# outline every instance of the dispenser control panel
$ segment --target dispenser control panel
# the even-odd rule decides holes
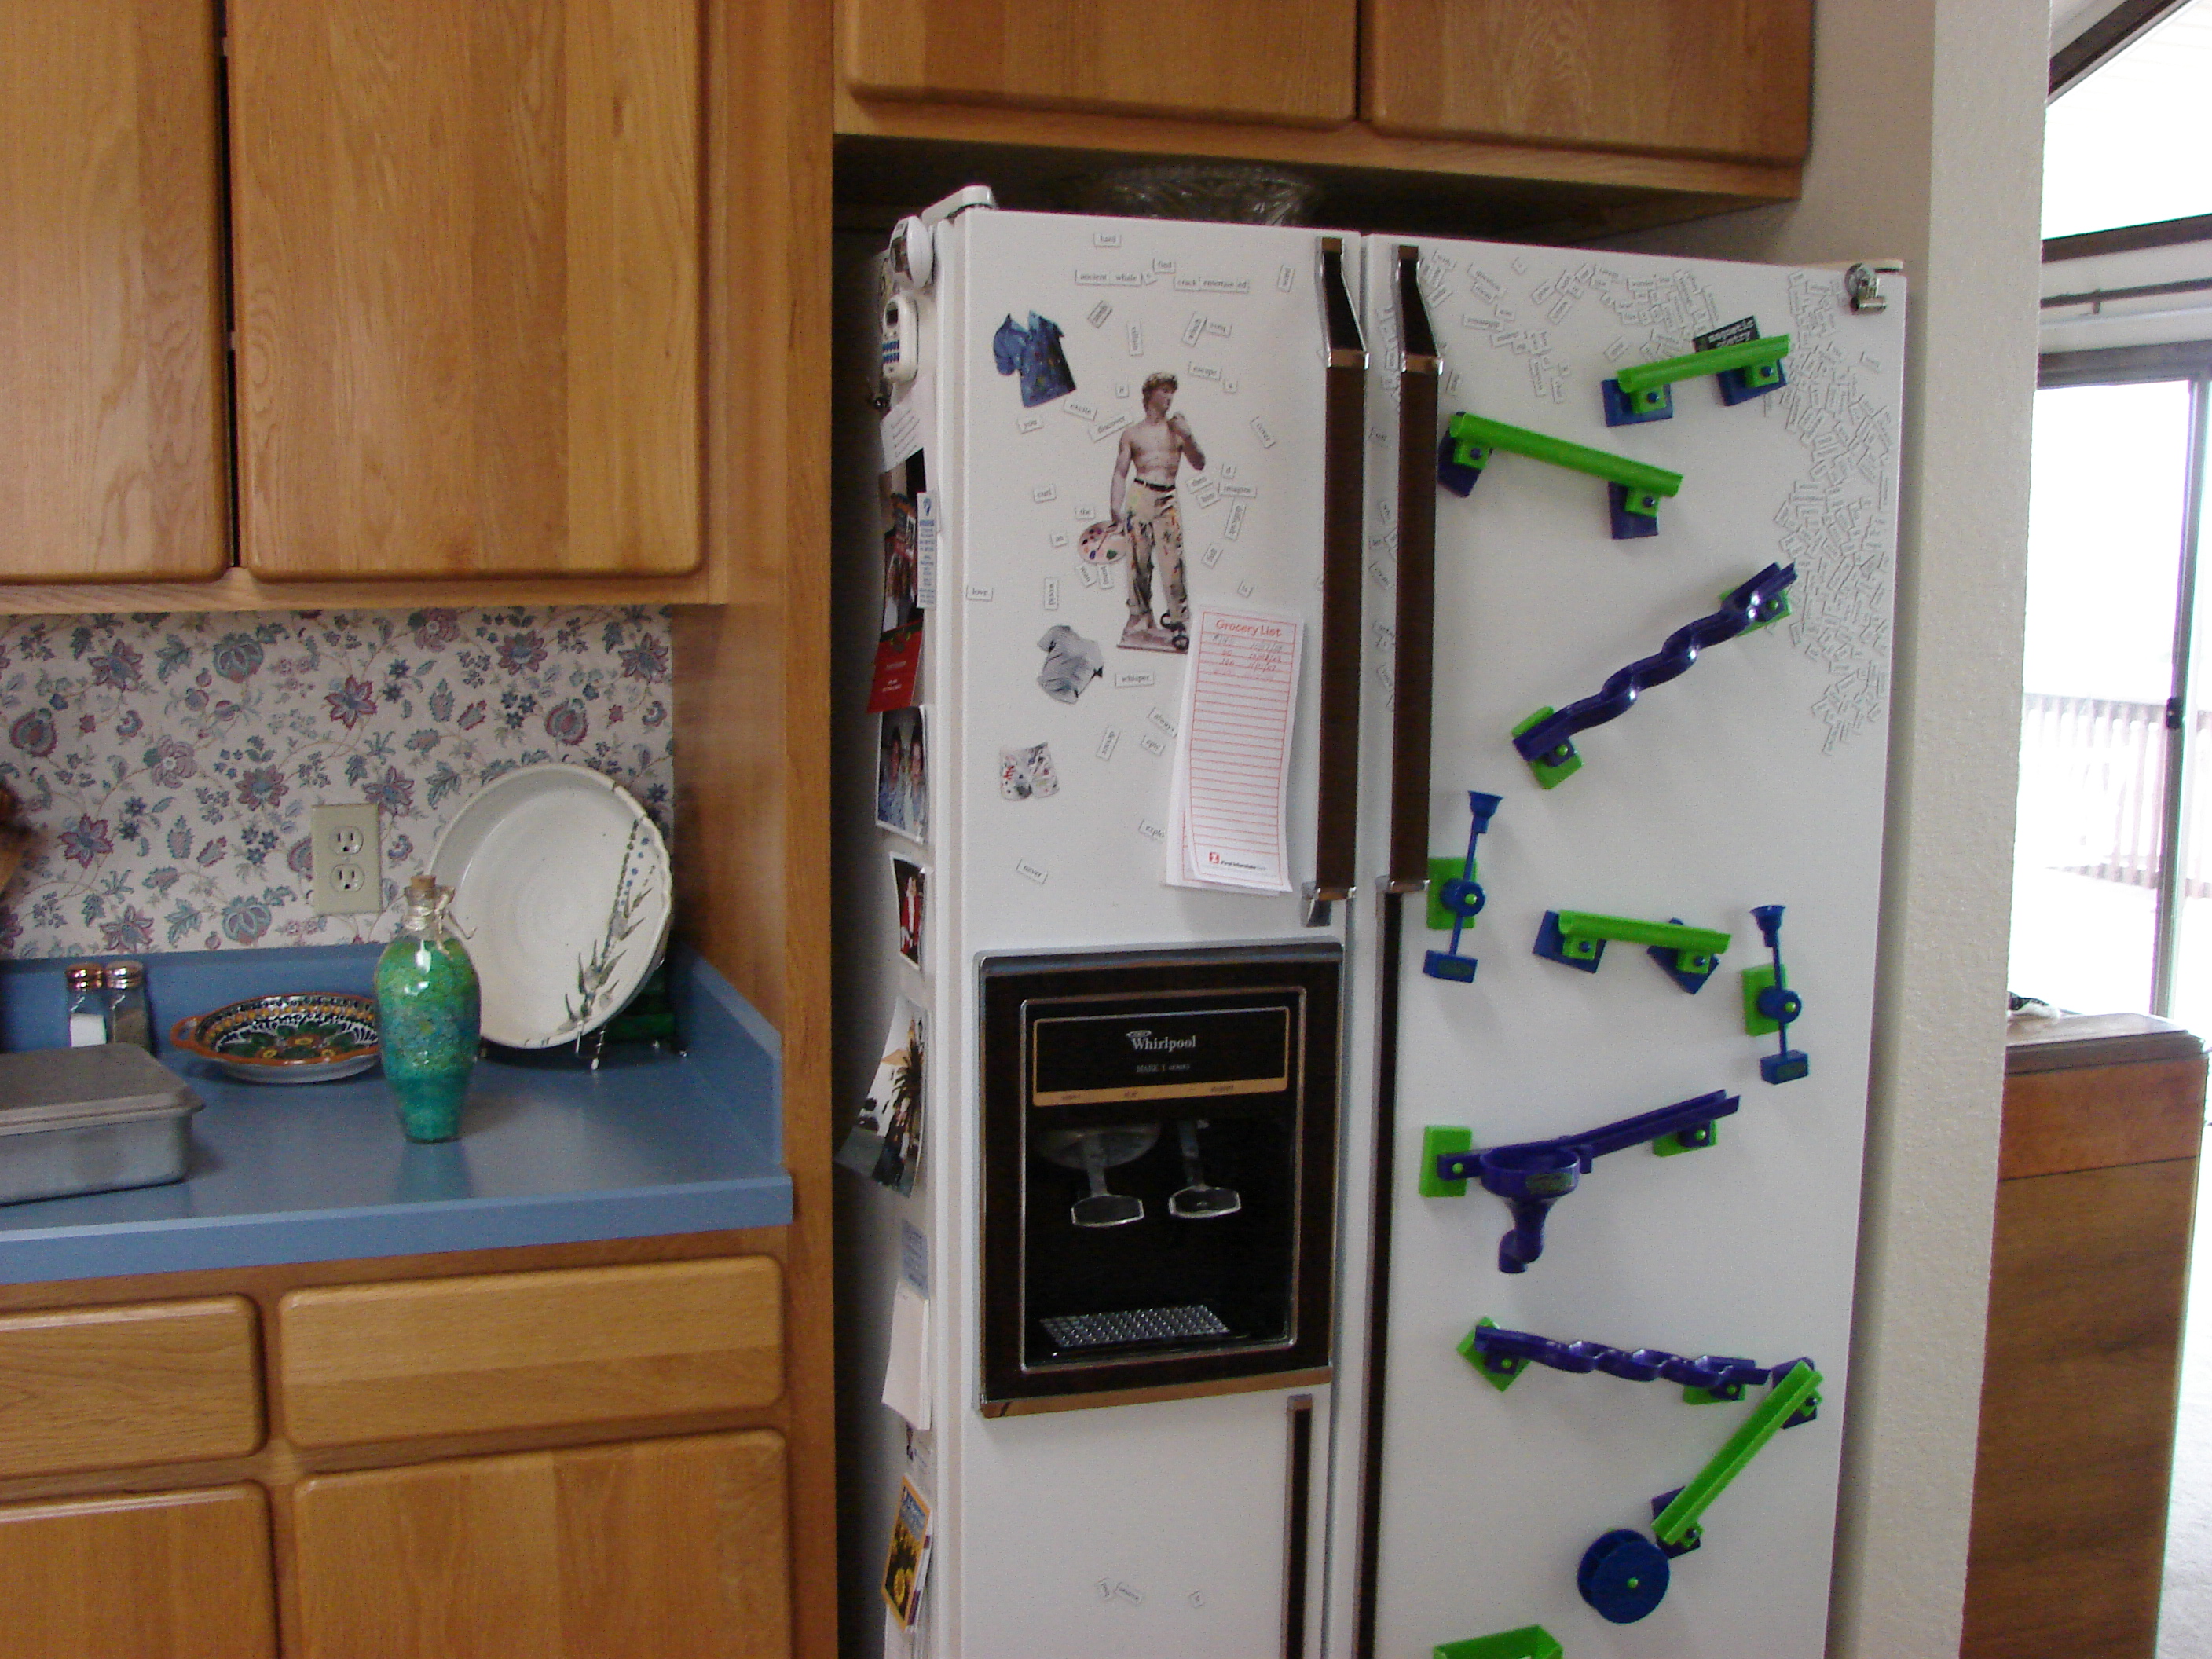
[[[1320,1382],[1327,1376],[1340,1058],[1340,949],[1333,943],[1284,946],[987,957],[981,965],[982,1170],[982,1411],[990,1415]]]

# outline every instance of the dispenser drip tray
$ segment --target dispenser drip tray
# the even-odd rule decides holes
[[[1144,1343],[1190,1340],[1194,1339],[1231,1336],[1231,1328],[1209,1308],[1200,1304],[1166,1307],[1045,1317],[1038,1322],[1060,1352]]]

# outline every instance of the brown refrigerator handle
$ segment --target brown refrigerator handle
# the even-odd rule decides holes
[[[1397,310],[1401,333],[1395,573],[1395,650],[1388,891],[1419,892],[1427,885],[1435,588],[1436,463],[1440,370],[1437,345],[1419,287],[1419,249],[1403,244],[1397,249]]]
[[[1315,878],[1305,894],[1307,926],[1327,925],[1332,902],[1350,898],[1356,882],[1357,797],[1362,638],[1360,555],[1363,532],[1364,392],[1368,358],[1344,275],[1344,239],[1327,236],[1320,240],[1321,291],[1328,349],[1325,392],[1320,718]]]

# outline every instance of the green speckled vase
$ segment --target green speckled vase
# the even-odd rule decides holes
[[[382,953],[375,974],[383,1075],[397,1106],[404,1135],[412,1142],[451,1141],[459,1133],[461,1109],[478,1049],[480,997],[477,977],[462,942],[449,934],[447,914],[452,890],[435,886],[426,874],[410,880],[400,933]]]

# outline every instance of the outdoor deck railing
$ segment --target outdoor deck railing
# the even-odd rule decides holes
[[[2133,885],[2154,887],[2158,880],[2166,736],[2164,704],[2030,693],[2024,695],[2018,854],[2023,863]],[[2191,861],[2185,890],[2187,896],[2212,896],[2212,863],[2201,854]],[[2212,726],[2212,708],[2194,710],[2194,736],[2199,738]]]

